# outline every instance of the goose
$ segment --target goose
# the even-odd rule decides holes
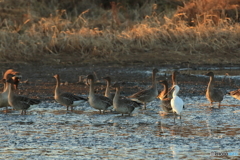
[[[214,73],[212,72],[210,72],[205,75],[210,77],[210,82],[209,80],[208,86],[206,92],[206,97],[210,102],[212,108],[213,102],[218,102],[219,104],[218,103],[218,108],[220,108],[221,100],[222,102],[224,94],[223,93],[220,89],[214,88]]]
[[[94,79],[93,75],[88,75],[87,77],[87,81],[90,86],[89,88],[89,92],[88,101],[91,107],[92,107],[99,110],[99,111],[101,115],[101,110],[103,110],[103,114],[105,113],[105,109],[106,110],[112,106],[112,100],[107,97],[106,97],[102,95],[98,95],[94,93]]]
[[[174,72],[173,70],[172,77],[172,87],[171,87],[172,89],[174,85],[177,85],[177,81],[176,77],[179,73],[179,72],[175,70]],[[171,89],[168,95],[169,98],[172,98],[172,94],[173,90]]]
[[[231,91],[226,94],[229,95],[239,100],[240,100],[240,89],[232,91]]]
[[[7,79],[11,77],[13,79],[13,83],[12,87],[14,87],[14,89],[18,89],[18,85],[21,78],[21,76],[20,72],[18,72],[12,69],[8,69],[7,72],[6,70],[3,76],[3,79],[5,79],[4,87],[4,91],[5,90],[7,86],[6,83]],[[14,76],[11,75],[16,75],[16,77]]]
[[[159,83],[163,85],[163,89],[159,94],[157,97],[158,98],[161,100],[162,100],[166,98],[167,98],[169,93],[168,92],[168,82],[165,80],[160,80]]]
[[[162,92],[161,91],[161,96],[159,96],[160,101],[161,99],[161,103],[160,107],[164,110],[163,111],[170,113],[168,112],[172,112],[171,101],[172,98],[169,98],[168,95],[168,84],[166,80],[161,80],[160,83],[161,84],[165,87],[164,88]]]
[[[1,93],[0,94],[0,108],[6,107],[6,113],[8,110],[8,105],[9,107],[8,99],[8,95],[10,88],[9,90],[9,85],[7,85],[7,83],[5,79],[3,79],[3,81],[6,87],[5,88],[3,92]]]
[[[180,120],[181,118],[181,113],[183,109],[183,100],[177,95],[180,89],[181,88],[177,85],[174,85],[172,89],[174,90],[172,94],[171,104],[172,110],[172,111],[174,114],[174,123],[175,121],[176,114],[180,115]]]
[[[141,103],[136,102],[126,98],[121,98],[120,95],[120,87],[121,87],[120,83],[116,83],[112,86],[116,88],[115,97],[114,95],[113,102],[113,107],[116,112],[117,110],[117,112],[122,114],[122,117],[124,114],[128,114],[130,116],[133,111],[136,107],[140,107]]]
[[[10,77],[7,81],[8,89],[9,87],[8,98],[8,102],[10,106],[17,110],[21,110],[21,114],[23,115],[26,114],[26,110],[32,105],[39,104],[41,101],[37,99],[34,99],[19,95],[15,95],[13,92],[13,87],[12,89],[11,84],[14,84],[14,80],[11,78]]]
[[[4,79],[2,80],[5,85],[4,91],[1,93],[0,94],[0,108],[6,107],[6,113],[8,110],[8,106],[10,106],[8,102],[8,98],[9,90],[10,90],[9,85],[6,84],[8,83],[6,79]],[[17,81],[16,80],[18,81],[18,77],[13,78],[14,75],[11,74],[7,74],[9,75],[5,77],[8,77],[8,79],[12,79],[13,81],[13,83]]]
[[[56,84],[54,98],[58,103],[62,105],[67,107],[67,112],[69,109],[69,107],[71,107],[71,111],[73,111],[73,107],[77,106],[81,104],[86,101],[87,101],[87,99],[83,97],[75,95],[71,93],[67,92],[61,92],[60,87],[60,78],[58,74],[57,74],[53,76],[56,80]]]
[[[158,93],[156,81],[156,74],[158,71],[158,69],[154,68],[152,72],[152,86],[148,89],[142,90],[128,97],[129,98],[132,100],[143,103],[144,105],[143,109],[147,110],[146,109],[146,103],[149,102],[150,102],[155,99],[158,95]]]
[[[107,84],[105,92],[104,96],[105,94],[105,97],[107,97],[112,100],[113,100],[114,96],[114,95],[115,94],[110,92],[111,78],[109,77],[105,77],[102,79],[106,80]]]

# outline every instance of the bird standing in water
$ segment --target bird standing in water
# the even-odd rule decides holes
[[[174,114],[174,123],[175,121],[176,114],[180,115],[180,120],[181,118],[181,113],[183,109],[183,100],[177,95],[180,89],[181,88],[177,85],[174,85],[172,89],[174,89],[173,93],[172,94],[171,104],[172,110]]]
[[[146,110],[146,106],[147,102],[150,102],[154,100],[158,95],[158,93],[156,81],[156,74],[158,71],[158,69],[154,68],[152,72],[152,86],[148,89],[142,90],[128,97],[129,98],[134,101],[141,103],[145,104],[144,105],[143,109]]]
[[[206,93],[206,98],[210,101],[211,107],[213,106],[213,102],[219,102],[218,107],[219,109],[220,107],[221,101],[223,100],[223,96],[224,96],[223,92],[221,90],[214,87],[214,73],[212,72],[208,72],[210,73],[205,74],[210,77],[210,81],[209,81]]]

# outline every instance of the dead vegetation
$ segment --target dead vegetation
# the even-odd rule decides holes
[[[157,64],[162,63],[166,64],[175,63],[207,63],[211,64],[222,63],[239,63],[240,59],[238,59],[240,33],[239,16],[239,0],[195,0],[184,3],[178,0],[162,1],[157,3],[153,0],[143,1],[135,1],[131,3],[127,1],[115,1],[103,3],[104,1],[85,0],[77,1],[58,0],[42,1],[43,0],[32,1],[18,0],[20,1],[6,0],[0,2],[0,39],[0,52],[1,62],[38,62],[46,64],[101,64],[110,63],[125,64],[142,63]]]

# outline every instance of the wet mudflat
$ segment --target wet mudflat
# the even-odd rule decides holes
[[[97,77],[96,93],[103,94],[105,89],[105,82],[100,78],[109,75],[112,79],[113,83],[117,81],[125,81],[126,83],[122,90],[122,95],[127,96],[151,85],[151,67],[82,67],[54,67],[48,68],[44,66],[28,67],[24,66],[15,67],[22,73],[23,77],[18,93],[32,97],[41,99],[43,102],[36,107],[29,109],[26,116],[19,115],[19,111],[12,110],[5,115],[4,109],[0,109],[0,117],[1,121],[0,130],[0,158],[5,159],[76,159],[177,159],[210,159],[210,152],[236,152],[239,156],[240,136],[240,101],[226,95],[219,110],[216,103],[213,109],[209,109],[209,103],[205,97],[205,92],[209,77],[205,77],[206,68],[191,69],[179,68],[180,74],[177,78],[180,89],[179,96],[184,100],[185,108],[182,114],[182,119],[177,119],[175,124],[171,114],[166,115],[160,107],[161,101],[156,99],[147,105],[147,110],[143,110],[136,108],[131,116],[123,116],[109,112],[101,116],[98,111],[90,107],[87,102],[75,108],[73,112],[67,112],[65,107],[60,105],[53,100],[53,93],[55,84],[55,80],[52,76],[57,73],[59,74],[62,82],[62,90],[85,96],[88,94],[88,86],[85,85],[84,77],[89,74],[93,74]],[[238,68],[220,68],[214,67],[210,69],[217,74],[216,85],[226,92],[237,89],[239,85]],[[157,67],[160,71],[157,75],[157,80],[166,79],[170,82],[171,73],[174,68]],[[239,158],[236,156],[222,156],[213,158],[225,159],[230,158],[234,159]],[[160,91],[162,87],[159,83],[158,87]],[[82,80],[78,80],[81,75],[83,76]],[[224,76],[226,72],[231,76]]]

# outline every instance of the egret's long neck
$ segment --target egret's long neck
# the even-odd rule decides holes
[[[111,81],[107,80],[107,84],[105,92],[105,96],[107,96],[107,98],[110,94],[110,82]]]
[[[210,89],[214,87],[214,76],[210,76],[210,80],[208,84],[208,88],[206,89]]]
[[[172,94],[172,97],[176,97],[178,93],[177,89],[176,91],[175,89]]]
[[[60,82],[60,78],[58,77],[57,76],[56,81],[55,94],[56,95],[58,95],[60,91],[59,90]]]

